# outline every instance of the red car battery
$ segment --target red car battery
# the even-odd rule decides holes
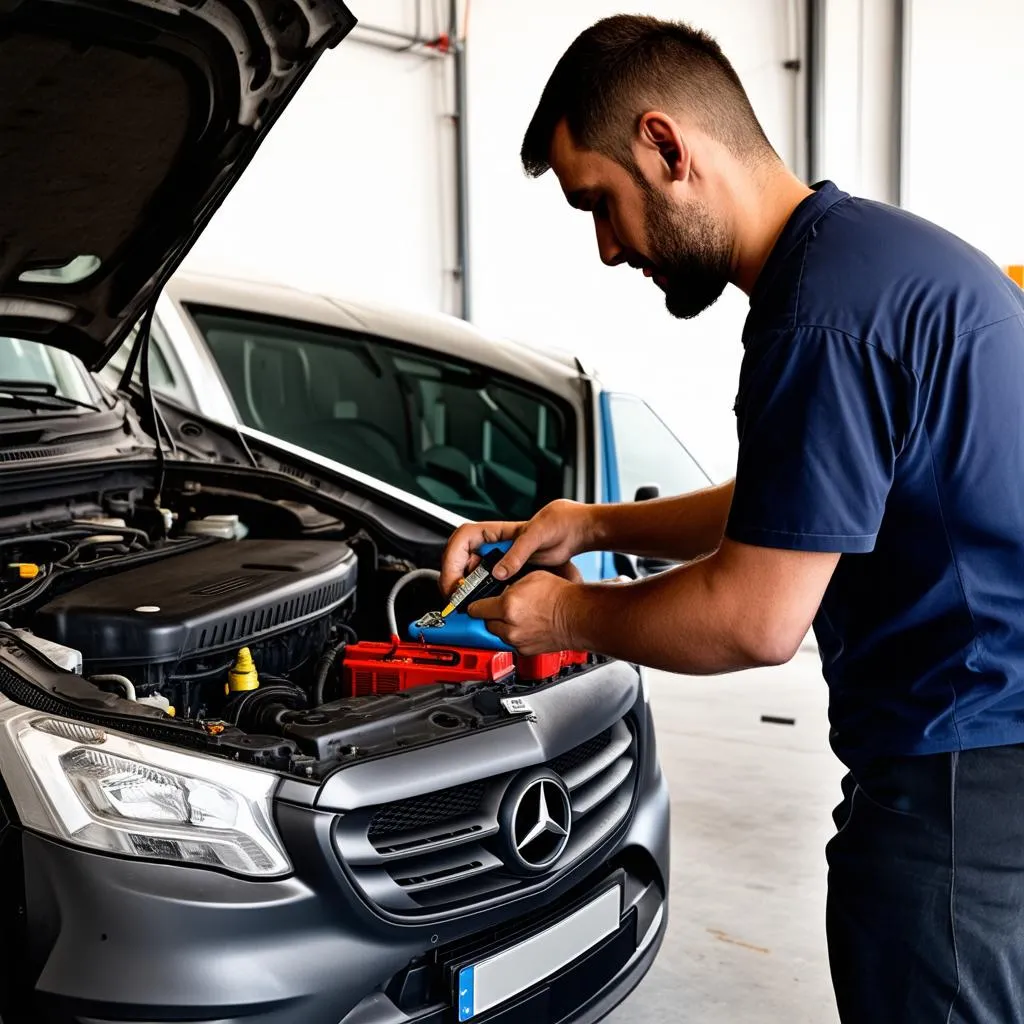
[[[347,697],[397,693],[417,686],[441,683],[499,682],[508,679],[516,668],[512,652],[436,646],[417,642],[377,642],[367,641],[349,645],[345,650],[341,664],[343,692]]]
[[[543,682],[548,681],[560,675],[564,669],[587,664],[589,656],[586,652],[574,651],[561,651],[531,656],[517,655],[515,661],[517,679],[526,682]]]

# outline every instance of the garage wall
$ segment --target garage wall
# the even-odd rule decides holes
[[[1019,182],[1024,155],[1024,130],[1021,126],[1020,106],[1024,93],[1024,9],[1018,0],[973,0],[968,6],[956,0],[909,0],[905,151],[904,156],[904,206],[934,220],[978,246],[1000,265],[1024,262],[1024,203],[1020,198]]]
[[[902,126],[897,110],[902,91],[903,27],[902,4],[896,0],[815,0],[820,24],[815,27],[820,49],[820,89],[815,121],[818,143],[812,178],[829,178],[851,194],[895,204],[900,200],[899,154]]]
[[[519,170],[518,145],[548,72],[573,37],[596,18],[623,9],[617,0],[473,0],[469,28],[469,138],[474,320],[490,331],[569,348],[599,365],[610,383],[648,396],[715,476],[726,477],[734,467],[735,427],[731,409],[741,352],[738,340],[747,300],[733,289],[695,323],[669,318],[654,287],[626,268],[608,269],[599,264],[588,218],[567,209],[552,178],[527,181]],[[455,261],[451,60],[384,52],[365,40],[390,41],[358,29],[339,49],[326,56],[187,261],[190,267],[257,277],[450,312],[459,308],[451,271]],[[958,232],[1003,264],[1024,261],[1024,207],[1014,188],[1024,149],[1017,107],[1024,90],[1024,10],[1016,0],[973,0],[967,17],[959,0],[906,0],[905,50],[895,29],[898,0],[819,0],[823,29],[817,177],[831,177],[849,191],[894,202],[898,189],[893,174],[896,141],[903,140],[902,204]],[[802,131],[804,75],[782,69],[803,38],[804,0],[648,0],[632,9],[689,20],[715,33],[737,68],[772,139],[792,167],[805,168]],[[425,35],[438,34],[448,4],[439,0],[349,0],[360,21],[410,33],[418,26]],[[901,53],[906,65],[903,135],[891,118]]]
[[[358,29],[318,64],[188,258],[186,267],[254,277],[429,309],[449,309],[454,241],[451,185],[453,144],[448,81],[450,61],[436,57],[388,52],[366,42],[370,39],[393,46],[394,40]],[[416,0],[348,0],[359,21],[412,33],[416,27]],[[423,33],[434,35],[439,31],[432,14],[439,5],[421,2]]]
[[[529,182],[519,169],[517,148],[549,70],[574,36],[598,17],[623,9],[618,0],[472,0],[468,31],[471,246],[474,321],[487,329],[522,339],[561,345],[598,364],[612,384],[647,396],[713,474],[723,478],[732,472],[735,454],[734,392],[741,354],[739,336],[748,303],[733,289],[695,323],[676,322],[665,312],[659,291],[637,274],[600,265],[588,219],[565,206],[553,178]],[[189,267],[277,281],[456,313],[459,297],[450,272],[455,262],[451,60],[384,52],[356,39],[389,40],[358,29],[338,49],[326,55],[187,260]],[[805,93],[803,77],[781,67],[802,39],[802,0],[646,0],[637,8],[659,16],[687,19],[716,35],[737,68],[776,147],[791,164],[802,168],[805,156],[797,124]],[[360,21],[411,33],[416,27],[416,0],[348,0]],[[448,3],[421,0],[421,29],[427,36],[439,31]]]
[[[599,262],[590,218],[568,208],[552,175],[533,181],[523,177],[518,156],[522,136],[551,68],[578,32],[600,17],[622,11],[619,0],[518,0],[514,13],[503,0],[474,0],[469,31],[470,164],[474,320],[481,326],[519,338],[556,344],[595,360],[609,382],[647,396],[713,474],[722,478],[733,472],[735,455],[735,421],[732,409],[741,354],[740,333],[747,307],[747,298],[733,288],[710,310],[693,322],[676,321],[667,314],[657,287],[627,267],[607,268]],[[805,90],[781,64],[792,54],[787,12],[804,6],[777,0],[648,0],[632,8],[659,16],[686,19],[714,34],[736,67],[776,148],[790,162],[803,160],[795,115]]]

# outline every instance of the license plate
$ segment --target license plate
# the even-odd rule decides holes
[[[460,1022],[468,1021],[540,982],[563,968],[618,929],[621,910],[621,886],[616,885],[565,918],[534,936],[474,964],[460,969],[457,976],[457,996],[458,1018]]]

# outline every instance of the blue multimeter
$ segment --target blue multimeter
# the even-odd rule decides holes
[[[515,650],[488,630],[485,621],[471,617],[460,608],[503,589],[508,582],[494,580],[490,571],[500,558],[511,546],[511,540],[483,545],[478,552],[482,560],[480,565],[471,573],[450,598],[447,613],[432,612],[408,626],[408,636],[413,640],[422,640],[429,643],[489,650],[510,651]]]

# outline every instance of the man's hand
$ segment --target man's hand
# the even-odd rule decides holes
[[[570,627],[569,604],[572,592],[577,589],[577,585],[561,577],[548,572],[538,571],[530,573],[507,589],[499,596],[474,602],[467,609],[469,616],[485,620],[488,630],[525,655],[543,654],[573,648],[576,644]]]
[[[554,573],[578,582],[582,577],[569,560],[575,556],[588,550],[593,538],[593,519],[590,506],[563,499],[550,503],[527,522],[498,521],[467,524],[457,529],[449,540],[443,556],[439,586],[444,595],[450,595],[461,579],[468,575],[480,561],[477,552],[484,544],[513,539],[511,548],[495,568],[494,573],[499,580],[513,576],[529,561],[536,565],[549,567]]]

